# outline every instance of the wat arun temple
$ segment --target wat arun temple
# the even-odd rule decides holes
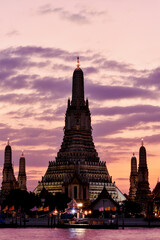
[[[112,178],[107,170],[106,161],[101,161],[95,148],[92,135],[91,116],[88,99],[85,100],[84,93],[84,75],[79,63],[79,58],[77,58],[77,66],[73,73],[72,86],[72,100],[68,99],[68,104],[65,116],[64,137],[60,148],[54,161],[49,162],[48,168],[45,174],[34,191],[36,194],[40,194],[43,188],[54,195],[57,193],[63,193],[67,194],[69,198],[88,204],[96,199],[103,189],[105,187],[113,199],[118,202],[125,200],[124,196],[112,180]]]

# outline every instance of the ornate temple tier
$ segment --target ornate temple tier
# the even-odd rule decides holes
[[[86,182],[90,181],[95,182],[111,182],[111,178],[109,176],[107,171],[106,170],[106,166],[105,162],[90,162],[85,161],[81,162],[81,160],[76,161],[72,160],[68,161],[60,162],[49,162],[49,166],[45,175],[43,178],[43,182],[57,181],[70,182],[76,174],[81,180],[81,182]]]
[[[92,136],[91,117],[88,99],[84,100],[84,81],[83,72],[79,66],[79,58],[77,58],[77,68],[74,70],[72,84],[72,100],[68,99],[68,104],[65,117],[65,122],[63,142],[62,141],[61,147],[57,154],[56,161],[50,162],[47,170],[42,180],[38,185],[34,191],[38,195],[44,186],[47,190],[53,194],[60,192],[66,193],[70,198],[82,201],[87,203],[96,199],[98,195],[102,190],[105,184],[108,191],[116,201],[121,194],[120,191],[116,188],[114,183],[112,183],[112,179],[107,170],[106,163],[99,160],[98,154],[95,148]]]

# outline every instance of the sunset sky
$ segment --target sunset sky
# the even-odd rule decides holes
[[[92,117],[93,137],[100,159],[106,161],[109,172],[118,187],[124,192],[128,193],[129,188],[130,160],[134,150],[137,160],[142,137],[147,151],[147,159],[149,171],[149,180],[152,191],[160,174],[160,23],[160,0],[80,0],[61,0],[57,1],[49,0],[23,0],[0,0],[0,97],[0,174],[2,174],[4,159],[4,149],[9,136],[12,148],[15,174],[17,178],[19,160],[22,149],[26,158],[27,180],[28,190],[33,190],[47,169],[49,161],[54,160],[62,141],[63,135],[64,120],[68,97],[71,97],[72,74],[76,66],[76,56],[80,57],[80,66],[84,72],[85,90],[85,97],[89,98],[89,104]]]

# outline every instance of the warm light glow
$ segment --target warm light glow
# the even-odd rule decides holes
[[[78,205],[77,203],[78,207],[82,207],[83,205],[83,203],[78,203]]]
[[[79,61],[79,57],[77,57],[77,67],[78,69],[80,65]]]
[[[144,143],[144,139],[142,137],[141,141],[142,147]]]
[[[72,214],[76,213],[75,212],[75,209],[72,209]]]
[[[85,210],[84,213],[86,215],[89,213]]]
[[[54,212],[55,215],[59,214],[58,213],[57,209],[55,209]]]

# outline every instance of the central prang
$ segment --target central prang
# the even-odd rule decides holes
[[[64,137],[60,148],[57,154],[56,161],[49,162],[49,165],[46,173],[39,184],[35,190],[36,195],[40,193],[43,187],[44,187],[50,192],[55,195],[57,193],[66,193],[69,198],[77,200],[87,204],[96,199],[101,192],[104,186],[113,198],[117,201],[123,198],[123,197],[119,190],[112,181],[112,179],[108,172],[106,165],[106,161],[100,161],[98,154],[95,148],[92,136],[91,117],[88,100],[84,98],[84,78],[82,69],[80,67],[79,58],[77,58],[77,68],[73,71],[72,88],[72,100],[68,99],[68,104],[65,117]]]

